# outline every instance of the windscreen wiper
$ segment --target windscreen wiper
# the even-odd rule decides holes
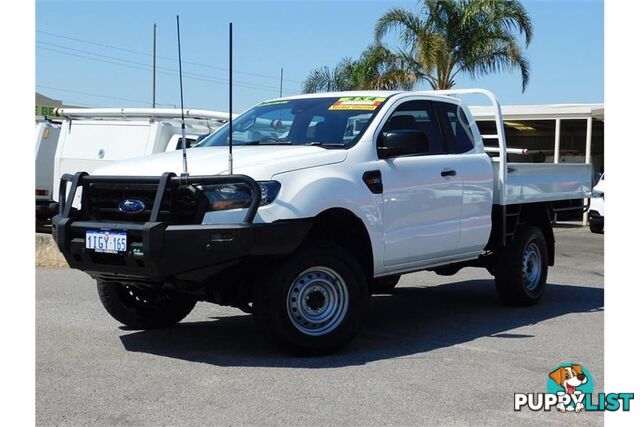
[[[253,140],[255,141],[240,142],[236,143],[236,145],[290,145],[293,143],[290,141],[277,141]]]
[[[343,147],[347,146],[343,143],[322,142],[319,141],[312,141],[307,143],[304,145],[312,146],[331,147]]]

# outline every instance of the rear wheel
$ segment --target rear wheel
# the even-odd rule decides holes
[[[311,243],[300,249],[286,260],[284,264],[273,270],[267,279],[258,281],[255,286],[254,313],[258,322],[266,328],[270,335],[289,350],[297,353],[318,355],[333,352],[347,343],[355,336],[360,326],[366,300],[368,296],[365,277],[356,259],[342,247],[328,243]]]
[[[149,329],[169,327],[179,322],[189,314],[195,305],[196,300],[189,296],[170,291],[145,288],[114,282],[98,280],[97,286],[100,299],[107,312],[115,319],[127,326],[136,329]]]
[[[548,258],[546,242],[544,236],[538,227],[524,225],[519,227],[513,240],[504,248],[496,253],[495,278],[496,287],[501,300],[507,304],[524,306],[535,304],[542,296],[546,284],[548,265]]]

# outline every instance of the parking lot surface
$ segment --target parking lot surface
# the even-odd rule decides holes
[[[36,415],[38,425],[100,425],[305,424],[404,424],[477,425],[603,424],[602,414],[513,411],[514,392],[545,393],[548,374],[562,362],[581,362],[592,374],[595,393],[603,391],[603,313],[604,301],[603,235],[591,234],[587,228],[555,228],[557,244],[556,267],[550,268],[546,292],[540,304],[526,308],[503,307],[498,301],[491,276],[485,270],[468,268],[449,278],[425,272],[404,275],[394,294],[372,297],[366,324],[358,338],[340,353],[322,358],[294,358],[282,353],[263,337],[249,314],[230,308],[200,302],[185,320],[172,329],[151,331],[126,330],[102,309],[92,278],[81,272],[67,269],[36,269]]]

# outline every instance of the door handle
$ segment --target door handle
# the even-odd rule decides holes
[[[441,174],[442,177],[451,176],[456,176],[456,170],[446,169],[442,171]]]

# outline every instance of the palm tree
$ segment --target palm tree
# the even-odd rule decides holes
[[[327,66],[325,66],[312,70],[303,84],[303,93],[325,92],[349,90],[354,89],[353,69],[355,62],[350,58],[344,58],[341,62],[332,69]]]
[[[352,66],[352,74],[356,88],[366,90],[387,90],[400,89],[410,90],[415,83],[414,79],[404,71],[408,66],[405,62],[404,58],[398,54],[393,52],[381,44],[377,43],[368,47],[361,55],[359,59]]]
[[[344,58],[337,66],[332,69],[326,66],[312,70],[303,84],[303,93],[323,92],[362,89],[362,90],[375,89],[387,90],[400,88],[411,89],[415,81],[404,71],[408,66],[400,55],[392,52],[381,44],[375,44],[367,48],[358,59]]]
[[[455,77],[461,73],[476,78],[490,73],[519,69],[521,74],[523,93],[529,81],[529,63],[517,38],[517,34],[524,35],[526,47],[530,43],[533,32],[532,23],[525,9],[519,1],[500,0],[424,0],[423,13],[419,14],[399,8],[392,8],[377,21],[374,31],[375,41],[380,43],[386,34],[393,29],[400,29],[400,41],[404,45],[399,54],[407,67],[403,71],[405,81],[427,81],[433,89],[449,89],[455,85]]]

